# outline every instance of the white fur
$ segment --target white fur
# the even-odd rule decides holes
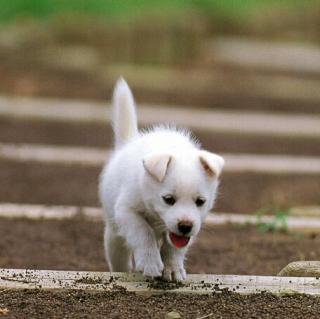
[[[138,134],[137,119],[134,101],[131,91],[124,79],[120,78],[115,88],[113,98],[113,102],[114,106],[113,111],[113,119],[112,124],[115,135],[115,142],[116,146],[120,146],[124,142],[130,137],[134,137]]]
[[[133,268],[131,263],[133,254],[136,270],[153,277],[162,276],[168,280],[181,280],[186,278],[186,273],[184,267],[184,259],[186,251],[200,230],[202,224],[208,212],[213,206],[218,185],[218,178],[221,172],[224,162],[222,157],[200,149],[199,145],[190,136],[189,132],[163,126],[153,128],[145,132],[138,132],[136,112],[133,98],[130,89],[124,80],[120,79],[116,85],[114,95],[114,112],[113,125],[115,136],[115,150],[109,162],[104,168],[100,178],[100,198],[105,212],[106,224],[104,239],[106,256],[111,271],[129,271]],[[193,224],[188,245],[182,248],[176,248],[172,243],[169,237],[170,232],[181,235],[177,227],[179,221],[187,221]],[[162,197],[172,193],[177,202],[172,206],[165,203]],[[195,201],[199,196],[207,201],[202,207],[197,207]]]

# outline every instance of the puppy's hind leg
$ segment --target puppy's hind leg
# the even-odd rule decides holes
[[[113,226],[107,224],[105,228],[104,237],[104,241],[105,255],[109,266],[109,270],[115,272],[127,272],[131,271],[132,267],[131,258],[132,253],[129,247],[127,247],[124,237],[119,236]]]

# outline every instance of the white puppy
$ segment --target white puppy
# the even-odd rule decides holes
[[[111,271],[130,271],[132,267],[132,254],[136,271],[142,271],[144,275],[155,277],[162,276],[167,280],[181,280],[186,278],[186,273],[184,267],[184,258],[188,247],[197,235],[208,212],[213,206],[218,184],[218,178],[224,164],[223,158],[215,154],[200,149],[199,144],[190,137],[190,133],[165,126],[156,127],[144,132],[138,132],[136,111],[133,96],[126,82],[122,78],[117,82],[114,92],[113,126],[115,137],[115,149],[108,163],[101,174],[100,185],[100,197],[106,216],[106,225],[104,239],[106,256]]]

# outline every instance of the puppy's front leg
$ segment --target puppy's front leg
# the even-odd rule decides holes
[[[115,218],[119,231],[120,235],[124,237],[127,243],[133,252],[137,272],[138,271],[142,271],[144,275],[154,277],[162,276],[163,265],[155,234],[153,230],[143,217],[128,207],[123,205],[118,205]]]
[[[180,281],[186,279],[186,272],[184,268],[184,260],[187,249],[188,248],[174,248],[166,241],[165,240],[161,249],[161,254],[163,259],[164,265],[163,275],[163,279],[170,281],[173,280]]]

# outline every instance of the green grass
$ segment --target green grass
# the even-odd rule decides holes
[[[175,11],[191,8],[199,9],[209,15],[227,17],[231,18],[246,15],[253,11],[266,6],[282,6],[290,8],[296,8],[319,4],[319,0],[0,0],[0,21],[9,21],[21,17],[45,18],[59,14],[70,13],[70,12],[88,15],[98,15],[107,18],[112,18],[129,17],[139,15],[149,10],[156,10],[164,14]]]
[[[282,232],[287,233],[289,229],[288,228],[288,220],[289,214],[288,210],[279,209],[275,209],[272,211],[271,220],[267,222],[263,222],[262,219],[263,216],[267,216],[268,209],[259,209],[255,214],[257,217],[257,221],[256,225],[257,229],[258,230],[262,232]]]

